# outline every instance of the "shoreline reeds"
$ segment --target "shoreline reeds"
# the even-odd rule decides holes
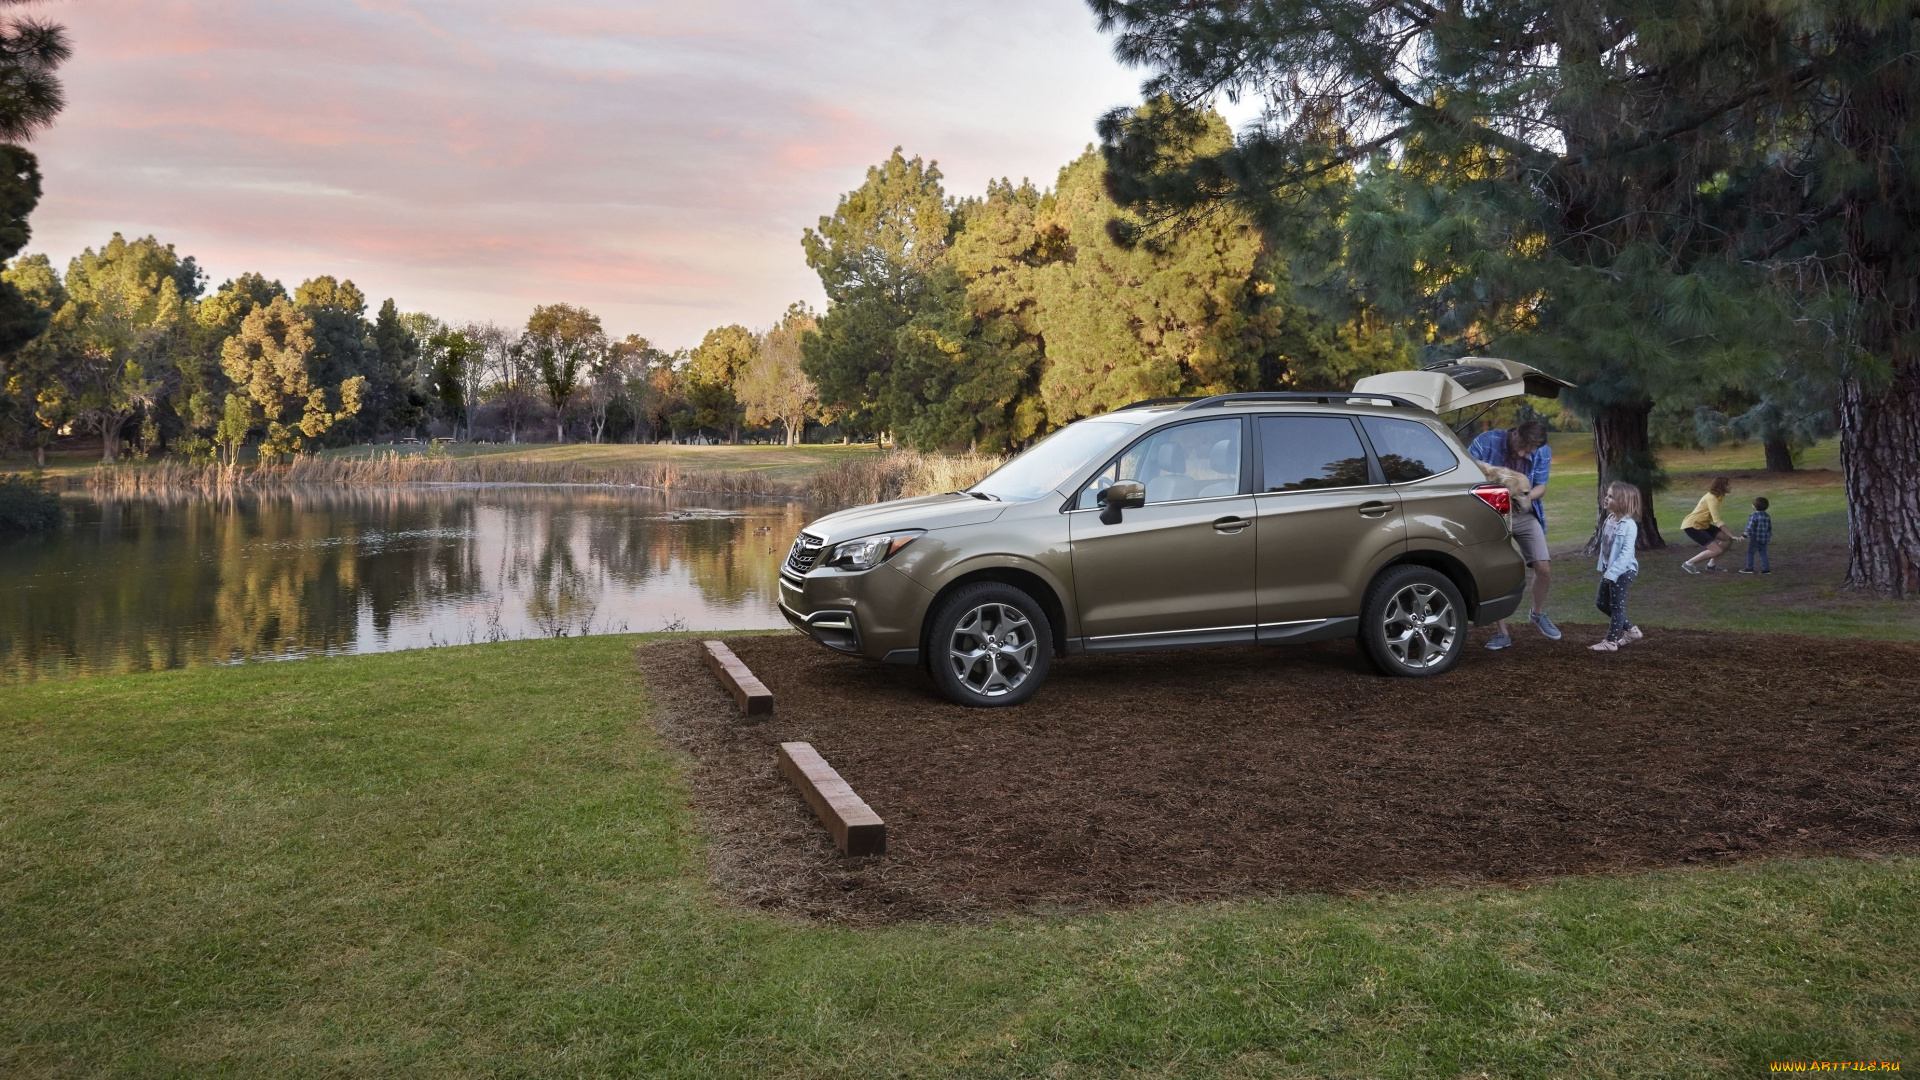
[[[67,489],[117,496],[200,494],[210,496],[321,486],[380,487],[419,484],[471,485],[498,484],[634,488],[691,494],[799,499],[845,507],[959,489],[972,484],[1005,460],[991,455],[970,454],[951,456],[899,449],[887,453],[848,458],[792,480],[777,479],[759,471],[692,469],[675,463],[637,462],[610,465],[532,460],[485,455],[462,457],[389,454],[360,458],[298,457],[285,464],[232,466],[165,459],[151,464],[103,466],[67,478]]]

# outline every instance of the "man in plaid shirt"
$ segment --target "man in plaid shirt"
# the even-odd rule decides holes
[[[1770,515],[1768,514],[1769,500],[1760,496],[1753,501],[1754,512],[1750,516],[1741,536],[1749,542],[1746,567],[1739,572],[1746,574],[1755,574],[1754,563],[1757,554],[1761,566],[1760,573],[1770,574],[1770,561],[1768,551],[1772,531]]]

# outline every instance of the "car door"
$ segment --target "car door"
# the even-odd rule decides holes
[[[1244,418],[1205,419],[1158,428],[1123,451],[1077,494],[1068,515],[1073,571],[1084,648],[1090,651],[1253,640],[1255,556],[1250,440]],[[1117,480],[1137,480],[1146,487],[1146,505],[1125,510],[1118,524],[1103,523],[1097,493]]]
[[[1258,455],[1256,608],[1259,641],[1282,641],[1345,634],[1357,620],[1365,589],[1375,567],[1406,547],[1400,495],[1381,478],[1352,419],[1344,415],[1304,413],[1260,416],[1256,422]]]

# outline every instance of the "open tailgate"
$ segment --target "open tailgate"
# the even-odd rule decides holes
[[[1521,395],[1555,398],[1562,388],[1575,385],[1518,362],[1488,358],[1469,357],[1430,365],[1419,370],[1387,372],[1359,379],[1352,389],[1356,395],[1371,393],[1404,398],[1438,413],[1457,411]]]

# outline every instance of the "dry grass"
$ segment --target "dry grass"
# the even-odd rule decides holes
[[[170,459],[139,466],[102,466],[68,478],[69,486],[104,494],[137,495],[184,492],[210,494],[291,487],[345,485],[363,487],[428,483],[451,484],[572,484],[632,487],[693,493],[802,498],[837,506],[856,505],[965,488],[997,467],[1005,459],[986,455],[947,456],[902,450],[832,462],[799,479],[776,479],[750,469],[692,469],[673,462],[646,461],[593,463],[484,456],[460,457],[388,454],[357,458],[300,457],[284,465],[228,467],[187,463]]]

